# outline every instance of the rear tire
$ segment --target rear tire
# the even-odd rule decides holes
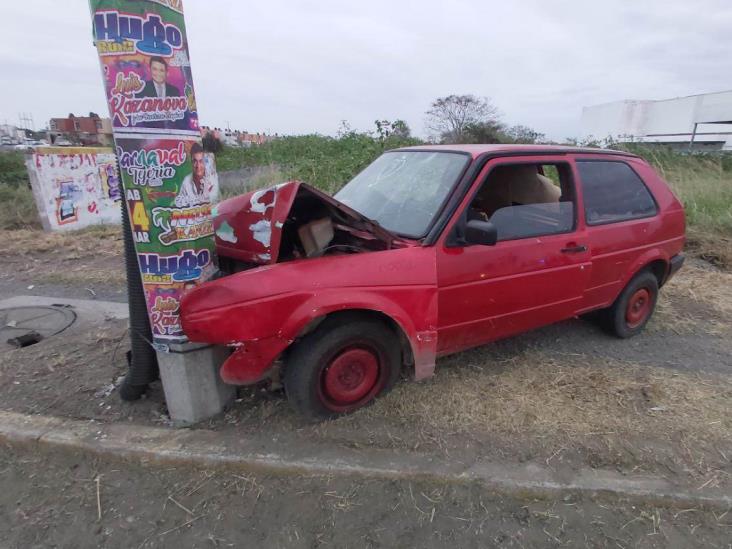
[[[284,385],[288,400],[297,412],[309,418],[318,420],[332,418],[352,412],[371,403],[378,395],[383,394],[392,388],[399,376],[401,367],[401,356],[399,340],[392,330],[382,323],[353,315],[339,315],[325,320],[316,330],[298,342],[288,357],[284,377]]]
[[[642,271],[633,278],[623,290],[612,306],[603,312],[603,323],[606,330],[620,338],[630,338],[641,332],[651,317],[656,306],[658,295],[658,281],[655,275],[649,271]]]

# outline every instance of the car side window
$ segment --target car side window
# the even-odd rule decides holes
[[[588,225],[597,225],[653,216],[657,213],[657,207],[649,191],[641,179],[629,165],[621,161],[576,161],[577,166],[580,176],[583,190],[585,217]]]
[[[568,163],[546,164],[522,163],[497,166],[491,170],[472,201],[467,212],[468,219],[479,219],[491,222],[496,228],[499,241],[518,239],[571,232],[575,225],[575,196]]]

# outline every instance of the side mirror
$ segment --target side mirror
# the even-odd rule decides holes
[[[465,226],[464,240],[465,244],[471,245],[471,244],[492,246],[496,244],[497,240],[497,229],[491,222],[473,219],[468,221]]]

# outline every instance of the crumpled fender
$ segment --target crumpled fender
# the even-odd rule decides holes
[[[381,289],[379,294],[349,288],[345,305],[343,291],[321,293],[317,298],[305,303],[292,313],[279,335],[287,339],[293,339],[303,331],[311,321],[338,311],[361,309],[383,313],[396,323],[409,341],[415,364],[415,376],[417,380],[429,377],[433,374],[435,365],[437,344],[437,293],[436,286],[408,286],[403,288]],[[397,303],[410,300],[409,294],[414,305],[424,309],[410,315]],[[421,325],[415,325],[414,318],[423,319]],[[389,292],[394,294],[392,300],[387,297]]]
[[[408,340],[415,363],[415,378],[419,380],[431,376],[434,372],[437,344],[437,333],[435,328],[437,316],[437,293],[435,286],[406,286],[382,289],[377,293],[372,290],[344,289],[325,291],[314,296],[293,310],[277,334],[271,337],[244,342],[227,360],[222,367],[221,376],[225,382],[235,384],[252,384],[265,379],[269,374],[275,360],[314,320],[336,312],[350,310],[369,310],[385,314],[397,324]],[[397,299],[424,310],[417,316],[411,315],[397,303]],[[416,326],[412,318],[426,319],[423,326]],[[385,294],[392,293],[394,299],[389,299]]]
[[[229,356],[220,369],[220,375],[225,383],[237,385],[247,385],[256,383],[267,378],[275,360],[290,343],[277,337],[270,338],[249,341],[239,347]]]
[[[183,329],[191,341],[234,346],[237,350],[224,365],[222,376],[231,383],[252,383],[266,376],[271,363],[315,320],[338,311],[363,309],[383,313],[397,324],[409,342],[414,359],[416,379],[426,378],[433,373],[437,346],[437,297],[435,252],[432,247],[411,246],[397,249],[299,260],[260,267],[204,283],[184,294],[181,303],[181,321]]]

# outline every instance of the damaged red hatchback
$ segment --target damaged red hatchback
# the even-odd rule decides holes
[[[538,146],[468,145],[415,147],[386,152],[332,197],[300,182],[291,182],[230,199],[218,205],[214,225],[222,277],[187,292],[181,304],[182,325],[191,341],[230,345],[235,349],[220,370],[224,381],[234,384],[252,384],[277,375],[281,377],[289,400],[296,410],[315,418],[331,417],[364,406],[393,385],[404,368],[419,380],[433,375],[435,358],[592,311],[604,326],[619,337],[631,337],[641,331],[653,312],[659,288],[681,267],[685,225],[683,208],[666,184],[640,157],[616,151]]]

